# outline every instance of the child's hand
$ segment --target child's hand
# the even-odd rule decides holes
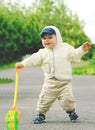
[[[84,42],[86,43],[83,43],[82,48],[85,52],[86,51],[90,49],[92,45],[92,44],[88,42]]]
[[[15,67],[19,69],[23,68],[25,66],[21,63],[19,62],[15,64]]]

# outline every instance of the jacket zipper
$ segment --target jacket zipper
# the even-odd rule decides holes
[[[53,68],[54,78],[55,76],[55,59],[54,54],[54,50],[52,50],[53,54]]]

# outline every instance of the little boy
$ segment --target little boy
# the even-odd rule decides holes
[[[75,121],[78,117],[78,116],[75,111],[76,104],[75,101],[72,90],[72,73],[71,62],[80,60],[83,55],[91,48],[91,44],[88,42],[83,43],[83,45],[76,49],[72,46],[67,43],[63,42],[62,39],[59,29],[54,26],[47,26],[42,30],[41,34],[42,44],[44,47],[44,48],[33,54],[28,58],[27,58],[21,62],[16,63],[16,67],[17,67],[20,69],[24,67],[28,67],[41,66],[45,75],[44,82],[41,92],[39,96],[37,107],[37,109],[36,109],[38,114],[35,117],[33,121],[33,123],[40,123],[44,122],[46,113],[49,109],[56,99],[58,99],[59,102],[61,107],[64,109],[69,116],[71,121]]]

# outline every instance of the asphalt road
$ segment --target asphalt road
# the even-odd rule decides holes
[[[68,115],[65,112],[59,105],[58,101],[55,102],[47,113],[46,118],[46,123],[40,124],[32,124],[32,120],[36,114],[36,112],[35,112],[37,100],[43,83],[43,77],[44,77],[41,69],[39,68],[29,68],[25,69],[22,69],[19,73],[19,90],[17,102],[17,109],[20,110],[21,114],[21,119],[19,125],[19,130],[66,130],[95,130],[95,76],[80,76],[74,75],[73,78],[73,89],[74,93],[77,103],[76,109],[78,116],[79,114],[79,119],[74,123],[70,122]],[[5,119],[6,114],[12,107],[13,103],[13,99],[15,84],[15,82],[7,84],[0,84],[0,130],[6,130]],[[15,80],[15,70],[13,69],[7,69],[9,70],[0,71],[0,77],[6,77],[11,78]]]

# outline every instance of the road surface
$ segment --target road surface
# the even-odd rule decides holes
[[[44,78],[42,70],[39,68],[28,68],[20,70],[19,77],[19,90],[17,104],[17,109],[21,111],[21,119],[19,125],[19,130],[95,130],[95,76],[89,76],[73,75],[73,89],[77,104],[76,109],[78,116],[79,114],[79,119],[74,123],[70,122],[68,115],[65,112],[59,105],[58,101],[55,102],[47,113],[46,118],[46,123],[40,124],[32,124],[32,121],[34,117],[36,114],[35,110],[37,101],[43,82],[43,78]],[[5,120],[5,116],[7,112],[8,111],[12,108],[14,91],[15,86],[15,82],[7,84],[0,84],[0,130],[6,130]],[[0,77],[6,77],[11,78],[15,80],[15,70],[13,69],[10,69],[6,70],[0,71]]]

